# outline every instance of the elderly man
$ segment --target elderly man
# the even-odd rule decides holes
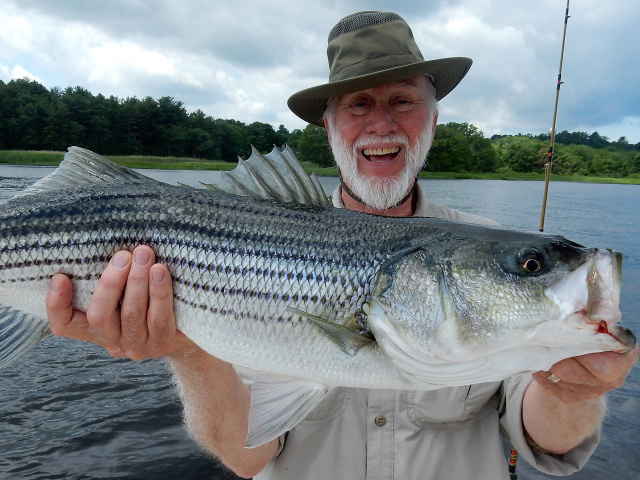
[[[106,348],[112,356],[137,359],[164,356],[169,358],[183,402],[186,422],[197,441],[240,476],[289,479],[508,478],[499,432],[506,435],[524,458],[544,472],[568,475],[583,465],[597,445],[604,409],[603,394],[620,386],[638,357],[638,347],[626,354],[605,353],[588,355],[559,362],[548,372],[518,375],[499,382],[425,392],[389,391],[336,388],[304,420],[284,436],[256,449],[244,449],[250,393],[232,366],[204,353],[176,329],[170,277],[166,267],[157,264],[149,247],[139,247],[132,253],[118,252],[104,274],[86,315],[71,308],[71,284],[65,276],[55,276],[46,302],[53,332],[59,335],[91,341]],[[362,12],[343,18],[329,34],[330,83],[293,94],[288,103],[292,111],[308,122],[326,127],[342,180],[332,197],[335,206],[387,216],[434,216],[487,224],[494,222],[431,203],[416,182],[432,140],[437,119],[437,101],[449,93],[465,75],[472,62],[464,57],[424,61],[406,22],[394,13]]]

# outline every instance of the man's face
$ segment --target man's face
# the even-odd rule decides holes
[[[346,185],[368,205],[378,210],[385,210],[393,206],[404,197],[411,187],[424,162],[432,141],[437,115],[437,107],[432,89],[424,75],[415,78],[333,98],[325,119],[329,140],[337,163]]]

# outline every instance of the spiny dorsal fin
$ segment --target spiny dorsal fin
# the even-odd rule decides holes
[[[18,196],[23,196],[58,190],[73,188],[93,183],[139,183],[153,180],[128,168],[120,166],[108,159],[89,150],[83,148],[72,146],[68,150],[59,166],[54,172],[35,183]]]
[[[265,199],[274,199],[284,202],[293,202],[309,205],[330,206],[329,200],[315,175],[308,176],[289,147],[282,149],[275,147],[269,154],[263,155],[252,146],[252,155],[246,160],[239,158],[238,166],[232,172],[223,172],[210,183],[203,184],[207,189],[238,195],[250,195]]]

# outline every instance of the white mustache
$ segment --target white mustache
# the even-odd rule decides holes
[[[359,150],[368,146],[378,144],[399,144],[407,150],[409,149],[409,140],[407,135],[403,133],[396,133],[383,136],[379,136],[374,134],[366,134],[357,138],[353,144],[354,154]]]
[[[369,134],[365,134],[359,137],[351,144],[347,143],[333,123],[329,122],[331,145],[337,165],[340,170],[343,180],[360,199],[366,205],[380,211],[387,210],[397,205],[407,193],[412,186],[426,160],[426,156],[431,146],[432,136],[432,125],[430,121],[418,138],[415,145],[411,148],[407,134],[399,132],[383,136]],[[396,177],[365,177],[358,170],[358,151],[363,148],[378,143],[395,143],[405,146],[405,167]]]

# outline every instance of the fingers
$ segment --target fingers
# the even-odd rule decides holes
[[[149,288],[150,270],[155,261],[154,253],[148,246],[140,246],[133,251],[133,261],[126,282],[126,287],[120,311],[120,321],[121,335],[125,338],[121,340],[128,344],[129,348],[136,350],[146,342],[148,336],[147,327],[147,312],[149,304]]]
[[[150,300],[147,318],[147,326],[149,334],[149,338],[159,343],[166,342],[175,336],[177,331],[173,309],[173,295],[172,280],[169,272],[164,265],[157,264],[152,267],[150,272],[149,293]]]
[[[52,331],[55,333],[58,331],[63,332],[71,321],[72,313],[73,309],[71,305],[72,297],[72,288],[71,281],[64,275],[53,275],[47,294],[45,302],[47,309],[48,317]]]
[[[639,348],[637,345],[632,351],[622,354],[611,352],[596,353],[567,359],[553,365],[549,371],[537,372],[532,375],[546,394],[551,395],[566,403],[572,404],[586,400],[591,400],[601,397],[606,393],[622,386],[632,366],[638,361]]]
[[[72,308],[72,284],[65,275],[54,276],[47,298],[47,310],[52,331],[56,335],[89,341],[104,347],[114,357],[128,357],[135,360],[171,355],[194,349],[195,345],[177,329],[173,306],[173,287],[171,275],[165,266],[156,263],[152,249],[146,246],[139,246],[133,252],[121,251],[116,253],[104,271],[85,314]]]
[[[147,326],[148,332],[147,351],[152,352],[154,356],[169,356],[199,350],[191,340],[178,330],[174,310],[173,284],[170,273],[164,265],[156,264],[151,267],[149,287],[149,308],[147,314]]]
[[[72,309],[72,294],[73,294],[71,281],[65,275],[57,274],[52,278],[45,302],[47,309],[47,315],[52,333],[58,336],[88,341],[92,341],[93,335],[89,330],[89,325],[85,313]]]
[[[171,276],[167,268],[159,264],[154,264],[155,257],[151,249],[141,245],[134,250],[132,267],[128,279],[121,309],[121,319],[122,337],[120,342],[129,358],[136,359],[164,356],[183,346],[185,338],[177,329],[173,307],[173,289]]]
[[[606,393],[609,389],[600,384],[594,385],[588,385],[577,383],[572,383],[571,381],[563,380],[559,373],[552,373],[559,379],[556,383],[549,379],[551,371],[533,373],[533,377],[545,394],[552,396],[567,404],[574,404],[588,400],[593,400],[600,397]],[[555,371],[555,366],[551,368]]]
[[[159,356],[159,350],[154,339],[150,337],[147,323],[150,300],[150,271],[156,259],[151,248],[147,246],[139,246],[134,249],[133,254],[123,251],[116,253],[102,276],[87,313],[87,317],[95,334],[102,338],[102,342],[112,356],[119,357],[125,356],[135,360]],[[174,325],[172,296],[169,292],[169,303],[164,313],[167,322]],[[171,293],[171,283],[169,275],[169,291]]]
[[[131,267],[132,255],[129,251],[119,251],[113,257],[102,274],[95,292],[88,307],[86,315],[92,332],[96,338],[95,342],[105,347],[113,357],[122,357],[124,353],[121,343],[122,332],[119,307],[125,288]]]
[[[591,386],[595,386],[601,383],[601,380],[596,377],[579,362],[574,358],[570,358],[554,364],[550,369],[549,376],[552,371],[554,375],[561,380],[575,384]]]
[[[575,360],[586,370],[591,374],[603,382],[621,385],[632,367],[638,360],[640,350],[637,344],[631,351],[623,354],[612,352],[603,352],[598,354],[586,355],[575,357]]]

